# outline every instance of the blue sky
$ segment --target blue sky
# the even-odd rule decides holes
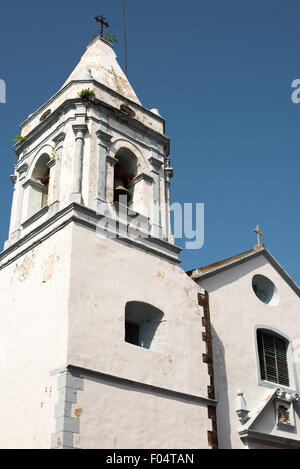
[[[300,0],[188,0],[184,2],[177,0],[127,0],[128,44],[128,73],[130,81],[144,106],[148,108],[157,107],[166,119],[166,133],[171,139],[171,156],[175,174],[172,184],[172,201],[205,203],[205,244],[202,249],[186,251],[182,254],[184,268],[189,269],[210,263],[252,248],[256,241],[253,229],[259,222],[264,233],[263,241],[274,256],[299,285],[300,279],[299,244],[300,106],[291,102],[291,82],[300,76]],[[12,190],[9,178],[16,160],[11,141],[19,132],[18,125],[58,90],[77,63],[97,29],[94,16],[100,13],[106,16],[120,42],[116,48],[120,64],[124,64],[122,36],[122,0],[43,2],[29,0],[7,3],[1,7],[0,26],[1,60],[0,77],[7,83],[7,104],[0,104],[0,178],[1,198],[0,243],[7,238]]]

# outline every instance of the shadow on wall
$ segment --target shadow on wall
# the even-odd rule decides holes
[[[229,404],[228,387],[225,354],[225,350],[222,342],[213,327],[211,327],[213,346],[214,377],[215,397],[218,402],[217,407],[217,419],[218,441],[220,449],[232,449],[231,438],[230,411]]]
[[[125,340],[133,344],[162,353],[166,345],[166,322],[163,318],[164,314],[161,310],[147,303],[136,301],[131,301],[126,303],[125,310]]]

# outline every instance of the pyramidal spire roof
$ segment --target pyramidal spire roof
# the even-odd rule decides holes
[[[87,47],[87,49],[80,61],[63,86],[63,87],[71,81],[73,80],[88,79],[93,79],[132,101],[140,105],[141,104],[126,76],[117,61],[117,57],[112,45],[103,38],[98,36]]]

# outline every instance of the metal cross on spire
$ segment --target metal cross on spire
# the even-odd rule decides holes
[[[259,226],[258,224],[254,230],[255,233],[256,231],[257,237],[257,247],[261,247],[262,245],[260,236],[264,235],[263,234],[260,230]]]
[[[104,37],[104,25],[107,29],[109,26],[109,25],[106,21],[104,16],[102,15],[100,15],[95,17],[95,20],[101,24],[100,33],[100,37]]]

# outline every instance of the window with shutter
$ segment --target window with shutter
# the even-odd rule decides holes
[[[290,385],[288,369],[287,351],[288,347],[288,342],[280,336],[260,330],[258,330],[257,333],[258,350],[260,366],[261,379],[286,386]]]

